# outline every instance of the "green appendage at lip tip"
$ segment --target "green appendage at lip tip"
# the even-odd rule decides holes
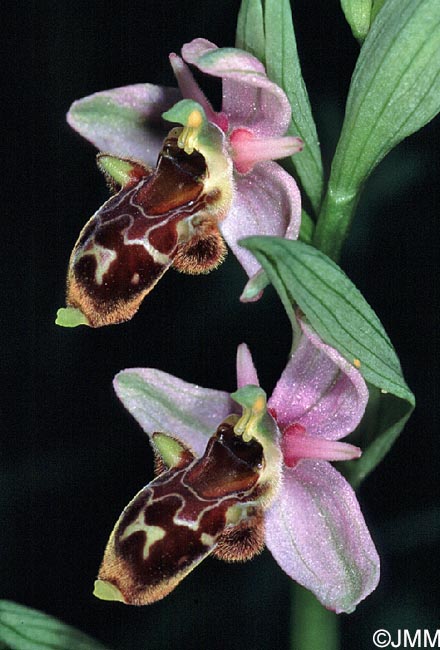
[[[101,600],[110,601],[114,601],[125,602],[123,597],[121,593],[117,587],[111,583],[101,579],[97,579],[94,584],[94,588],[93,595]]]
[[[80,325],[84,325],[89,326],[89,323],[86,317],[79,309],[71,307],[67,307],[58,309],[56,319],[54,323],[62,327],[72,328]]]

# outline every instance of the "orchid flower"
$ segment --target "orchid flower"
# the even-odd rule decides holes
[[[292,110],[284,92],[266,76],[264,66],[250,54],[234,48],[219,48],[205,39],[197,39],[182,47],[182,57],[171,53],[170,60],[180,90],[145,84],[138,84],[96,93],[73,103],[67,117],[68,123],[104,153],[98,155],[98,164],[113,189],[118,191],[90,220],[81,233],[71,256],[67,284],[67,308],[59,311],[57,324],[69,326],[87,324],[95,327],[127,320],[133,316],[145,296],[170,266],[186,273],[208,272],[222,261],[226,251],[221,234],[251,279],[242,295],[245,301],[259,298],[264,283],[261,267],[252,255],[237,244],[240,239],[252,235],[273,235],[294,239],[298,237],[301,213],[300,195],[295,180],[274,161],[302,150],[301,138],[285,136]],[[215,112],[195,80],[187,64],[222,80],[223,103],[221,112]],[[167,135],[164,119],[182,125]]]
[[[114,382],[116,392],[124,405],[149,435],[157,454],[157,436],[173,447],[172,462],[164,462],[162,452],[158,478],[143,489],[124,511],[109,541],[95,592],[98,597],[138,604],[148,603],[163,597],[209,552],[225,560],[248,560],[265,544],[282,569],[293,579],[312,591],[325,607],[338,612],[349,612],[376,587],[379,575],[379,560],[353,489],[328,461],[358,458],[361,452],[356,446],[338,441],[353,431],[362,418],[368,399],[368,391],[361,374],[334,349],[323,343],[307,324],[298,318],[300,337],[267,405],[248,348],[243,344],[239,346],[237,357],[237,392],[233,394],[192,385],[156,369],[127,369],[118,374]],[[166,525],[158,510],[148,511],[167,495],[180,498],[188,510],[196,510],[192,500],[204,490],[203,506],[206,510],[206,484],[219,501],[209,503],[209,512],[218,514],[215,531],[205,531],[200,513],[189,523],[185,520],[176,525],[176,514]],[[239,439],[239,453],[232,449],[231,437],[224,443],[224,433]],[[234,519],[215,510],[226,503],[235,515]],[[237,492],[238,461],[240,463],[241,491]],[[222,443],[221,461],[212,449]],[[147,567],[155,547],[155,565]],[[183,535],[186,525],[191,528],[191,538]],[[184,498],[182,484],[187,492],[191,486],[191,496]],[[120,542],[125,543],[132,538],[132,546],[127,549]],[[237,403],[245,407],[240,418]],[[203,537],[206,543],[201,549],[197,544]],[[194,476],[202,487],[196,489]],[[142,556],[135,543],[141,544]],[[246,443],[253,446],[245,452]]]

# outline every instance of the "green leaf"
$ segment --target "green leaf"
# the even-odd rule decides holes
[[[291,320],[296,323],[294,308],[295,302],[305,314],[313,327],[325,342],[336,348],[351,364],[357,358],[361,363],[361,370],[366,379],[374,385],[407,400],[412,400],[412,395],[403,379],[399,361],[393,347],[378,318],[358,290],[338,266],[318,250],[300,241],[292,241],[274,237],[251,237],[239,242],[250,250],[262,265],[279,295]]]
[[[303,151],[291,157],[289,163],[298,176],[315,212],[318,212],[322,197],[323,187],[323,172],[321,156],[315,124],[313,118],[306,88],[302,76],[298,56],[289,0],[264,0],[264,10],[261,0],[243,0],[241,6],[238,18],[236,38],[236,46],[250,52],[265,64],[268,76],[284,90],[292,107],[292,117],[288,131],[290,135],[299,136],[306,142]]]
[[[250,52],[264,64],[265,62],[265,41],[263,15],[261,0],[243,0],[240,9],[237,20],[236,43],[236,47]]]
[[[6,647],[11,650],[108,650],[108,648],[87,635],[60,621],[37,610],[6,600],[0,600],[0,648]]]
[[[357,485],[382,459],[402,429],[415,405],[414,396],[404,381],[398,357],[379,319],[358,290],[338,266],[320,251],[300,241],[291,241],[274,237],[251,237],[239,242],[252,252],[263,267],[283,303],[292,323],[292,327],[296,329],[295,305],[298,305],[320,337],[328,344],[334,347],[350,362],[358,366],[366,381],[377,388],[370,406],[370,413],[374,412],[375,422],[374,437],[363,446],[364,454],[361,460],[353,462],[350,478]]]
[[[327,194],[320,213],[314,240],[315,245],[337,260],[344,239],[348,232],[363,184],[376,166],[388,152],[402,140],[419,129],[432,119],[440,111],[440,2],[436,0],[388,0],[380,10],[373,23],[359,55],[350,88],[343,127],[333,162]]]
[[[321,156],[315,124],[313,118],[306,88],[302,76],[298,56],[289,0],[265,0],[263,13],[264,28],[261,23],[261,2],[256,3],[249,0],[244,0],[240,11],[236,42],[245,49],[256,54],[265,64],[268,76],[284,90],[292,107],[292,118],[288,131],[289,135],[298,135],[306,142],[302,152],[294,155],[289,160],[310,200],[313,209],[317,214],[321,202],[323,187],[323,173]],[[256,26],[254,35],[251,28],[245,29],[246,24]],[[260,53],[264,42],[264,56]]]
[[[371,20],[372,4],[372,0],[341,0],[341,5],[347,21],[351,28],[353,34],[356,39],[362,43],[369,31]]]
[[[266,0],[264,10],[265,40],[265,61],[267,73],[270,78],[283,88],[288,98],[292,108],[292,118],[288,133],[292,135],[299,135],[304,141],[305,145],[303,151],[290,159],[294,168],[315,212],[318,212],[322,197],[323,185],[323,169],[317,133],[306,88],[302,75],[297,49],[290,4],[289,0]]]
[[[371,23],[374,21],[378,13],[382,7],[386,0],[373,0],[373,5],[371,15]]]

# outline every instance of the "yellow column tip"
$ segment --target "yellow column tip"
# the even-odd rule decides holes
[[[187,122],[187,126],[191,128],[199,128],[202,124],[203,120],[202,115],[200,111],[196,109],[192,110],[188,117]]]

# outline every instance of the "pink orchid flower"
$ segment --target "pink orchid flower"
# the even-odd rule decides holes
[[[298,342],[267,404],[280,432],[279,443],[283,457],[282,475],[279,489],[264,511],[265,543],[280,566],[290,577],[314,593],[324,606],[336,612],[350,612],[376,587],[379,577],[379,559],[363,517],[353,489],[329,461],[357,458],[361,452],[355,446],[338,441],[356,428],[362,418],[368,399],[368,391],[361,374],[334,349],[323,343],[310,327],[299,319],[300,335]],[[163,431],[175,435],[198,456],[202,456],[209,438],[218,425],[231,413],[237,413],[237,405],[228,393],[192,385],[159,370],[138,368],[125,370],[117,375],[114,382],[116,393],[124,405],[149,435],[156,431]],[[237,349],[237,387],[259,384],[249,349],[243,344]]]
[[[233,48],[219,48],[205,39],[196,39],[182,47],[182,58],[175,54],[169,56],[180,90],[147,84],[137,84],[97,93],[74,102],[67,116],[68,123],[101,151],[118,158],[135,160],[154,167],[169,125],[160,116],[182,98],[194,100],[202,107],[209,122],[220,130],[225,140],[224,150],[232,161],[234,174],[232,202],[224,219],[218,224],[225,240],[253,282],[248,285],[243,294],[243,300],[258,300],[264,283],[260,266],[251,253],[241,248],[237,241],[251,235],[272,235],[294,239],[298,237],[301,215],[301,203],[299,191],[294,179],[272,160],[286,157],[301,150],[303,145],[301,139],[284,135],[290,122],[291,110],[288,100],[282,89],[268,79],[263,65],[249,53]],[[223,103],[221,112],[215,112],[195,80],[187,64],[194,66],[204,73],[222,79]]]

